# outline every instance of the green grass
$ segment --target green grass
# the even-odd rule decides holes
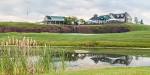
[[[124,24],[129,26],[128,27],[131,31],[132,32],[120,33],[115,33],[99,34],[89,35],[83,34],[79,34],[61,33],[0,33],[0,40],[7,40],[8,35],[10,37],[21,38],[26,37],[30,37],[36,40],[42,45],[44,45],[44,43],[46,43],[52,46],[88,46],[105,47],[150,47],[150,26],[146,25],[140,25],[130,24]],[[13,26],[19,26],[20,24],[20,27],[40,27],[43,25],[38,25],[30,23],[10,23],[12,22],[5,23],[5,21],[3,25],[3,23],[0,23],[0,25]]]
[[[100,34],[92,35],[86,36],[88,35],[77,35],[67,34],[51,33],[0,33],[0,40],[7,40],[8,35],[10,37],[20,38],[25,37],[30,37],[42,43],[47,43],[54,46],[92,46],[109,47],[150,47],[150,31],[133,31],[135,32],[123,33],[106,34]]]
[[[83,70],[79,71],[69,71],[61,73],[61,75],[150,75],[150,70],[149,72],[150,68],[148,67],[136,67],[134,68],[112,68],[98,69]],[[55,75],[53,74],[42,74],[45,75]]]

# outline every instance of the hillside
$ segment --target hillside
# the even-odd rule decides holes
[[[31,32],[38,33],[42,32],[57,33],[118,33],[131,31],[130,26],[131,25],[125,24],[115,24],[99,25],[44,25],[33,23],[16,22],[15,22],[0,22],[0,32],[3,32],[1,33],[6,32],[29,32],[33,33]]]
[[[17,39],[18,38],[28,37],[32,38],[36,40],[42,45],[44,45],[46,43],[52,46],[88,46],[105,47],[150,47],[150,26],[146,25],[140,25],[128,24],[123,25],[128,28],[130,31],[131,32],[121,33],[116,33],[98,34],[79,34],[73,33],[75,34],[69,33],[37,33],[5,33],[0,33],[0,40],[3,41],[7,40],[8,38],[6,37],[13,37]],[[37,27],[37,28],[42,27],[41,25],[31,24],[25,25],[27,24],[20,24],[16,25],[11,23],[10,25],[9,24],[5,26],[9,26],[18,26],[22,28],[22,26],[27,26],[28,28]]]

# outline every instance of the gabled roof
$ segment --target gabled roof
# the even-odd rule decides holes
[[[46,18],[50,21],[64,21],[65,19],[65,17],[61,16],[46,16]]]
[[[101,16],[93,17],[89,20],[107,20],[111,18],[109,15],[103,15]]]
[[[110,14],[116,19],[118,19],[125,18],[125,13],[120,13],[122,14]]]
[[[126,17],[131,17],[126,11],[125,13],[121,13],[117,14],[111,13],[108,15],[96,16],[93,17],[89,20],[103,20],[116,19],[124,19]]]
[[[127,12],[123,13],[117,14],[110,13],[110,16],[114,16],[112,17],[116,19],[121,19],[126,17],[128,17],[126,16],[131,17]]]
[[[99,17],[93,17],[91,18],[89,19],[91,20],[99,20]]]

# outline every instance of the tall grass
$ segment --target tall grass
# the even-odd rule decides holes
[[[43,73],[49,73],[54,72],[52,73],[56,74],[60,73],[58,71],[56,67],[55,69],[55,61],[53,59],[54,54],[55,54],[51,49],[51,47],[46,45],[46,43],[44,47],[39,46],[37,42],[31,38],[24,37],[24,38],[17,39],[8,37],[8,40],[3,40],[3,42],[1,42],[0,51],[0,74],[3,75],[36,75],[34,74],[39,75]],[[60,53],[57,53],[59,58],[61,59],[62,63],[62,67],[59,71],[65,69],[64,62],[64,51],[60,51]]]

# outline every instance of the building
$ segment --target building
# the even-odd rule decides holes
[[[99,16],[96,14],[89,20],[89,23],[96,24],[103,24],[108,22],[108,21],[111,17],[109,15],[105,15]]]
[[[44,21],[42,21],[46,24],[64,24],[65,21],[65,17],[61,16],[45,16]]]
[[[114,22],[112,21],[117,22],[123,22],[128,23],[132,22],[132,18],[126,11],[125,13],[115,14],[111,13],[109,14],[111,18],[110,20],[109,18],[109,22]]]
[[[91,19],[90,17],[89,23],[92,24],[99,24],[112,23],[128,23],[132,22],[132,18],[126,11],[125,13],[121,13],[117,14],[111,13],[107,15],[100,15],[102,16],[94,15]]]

